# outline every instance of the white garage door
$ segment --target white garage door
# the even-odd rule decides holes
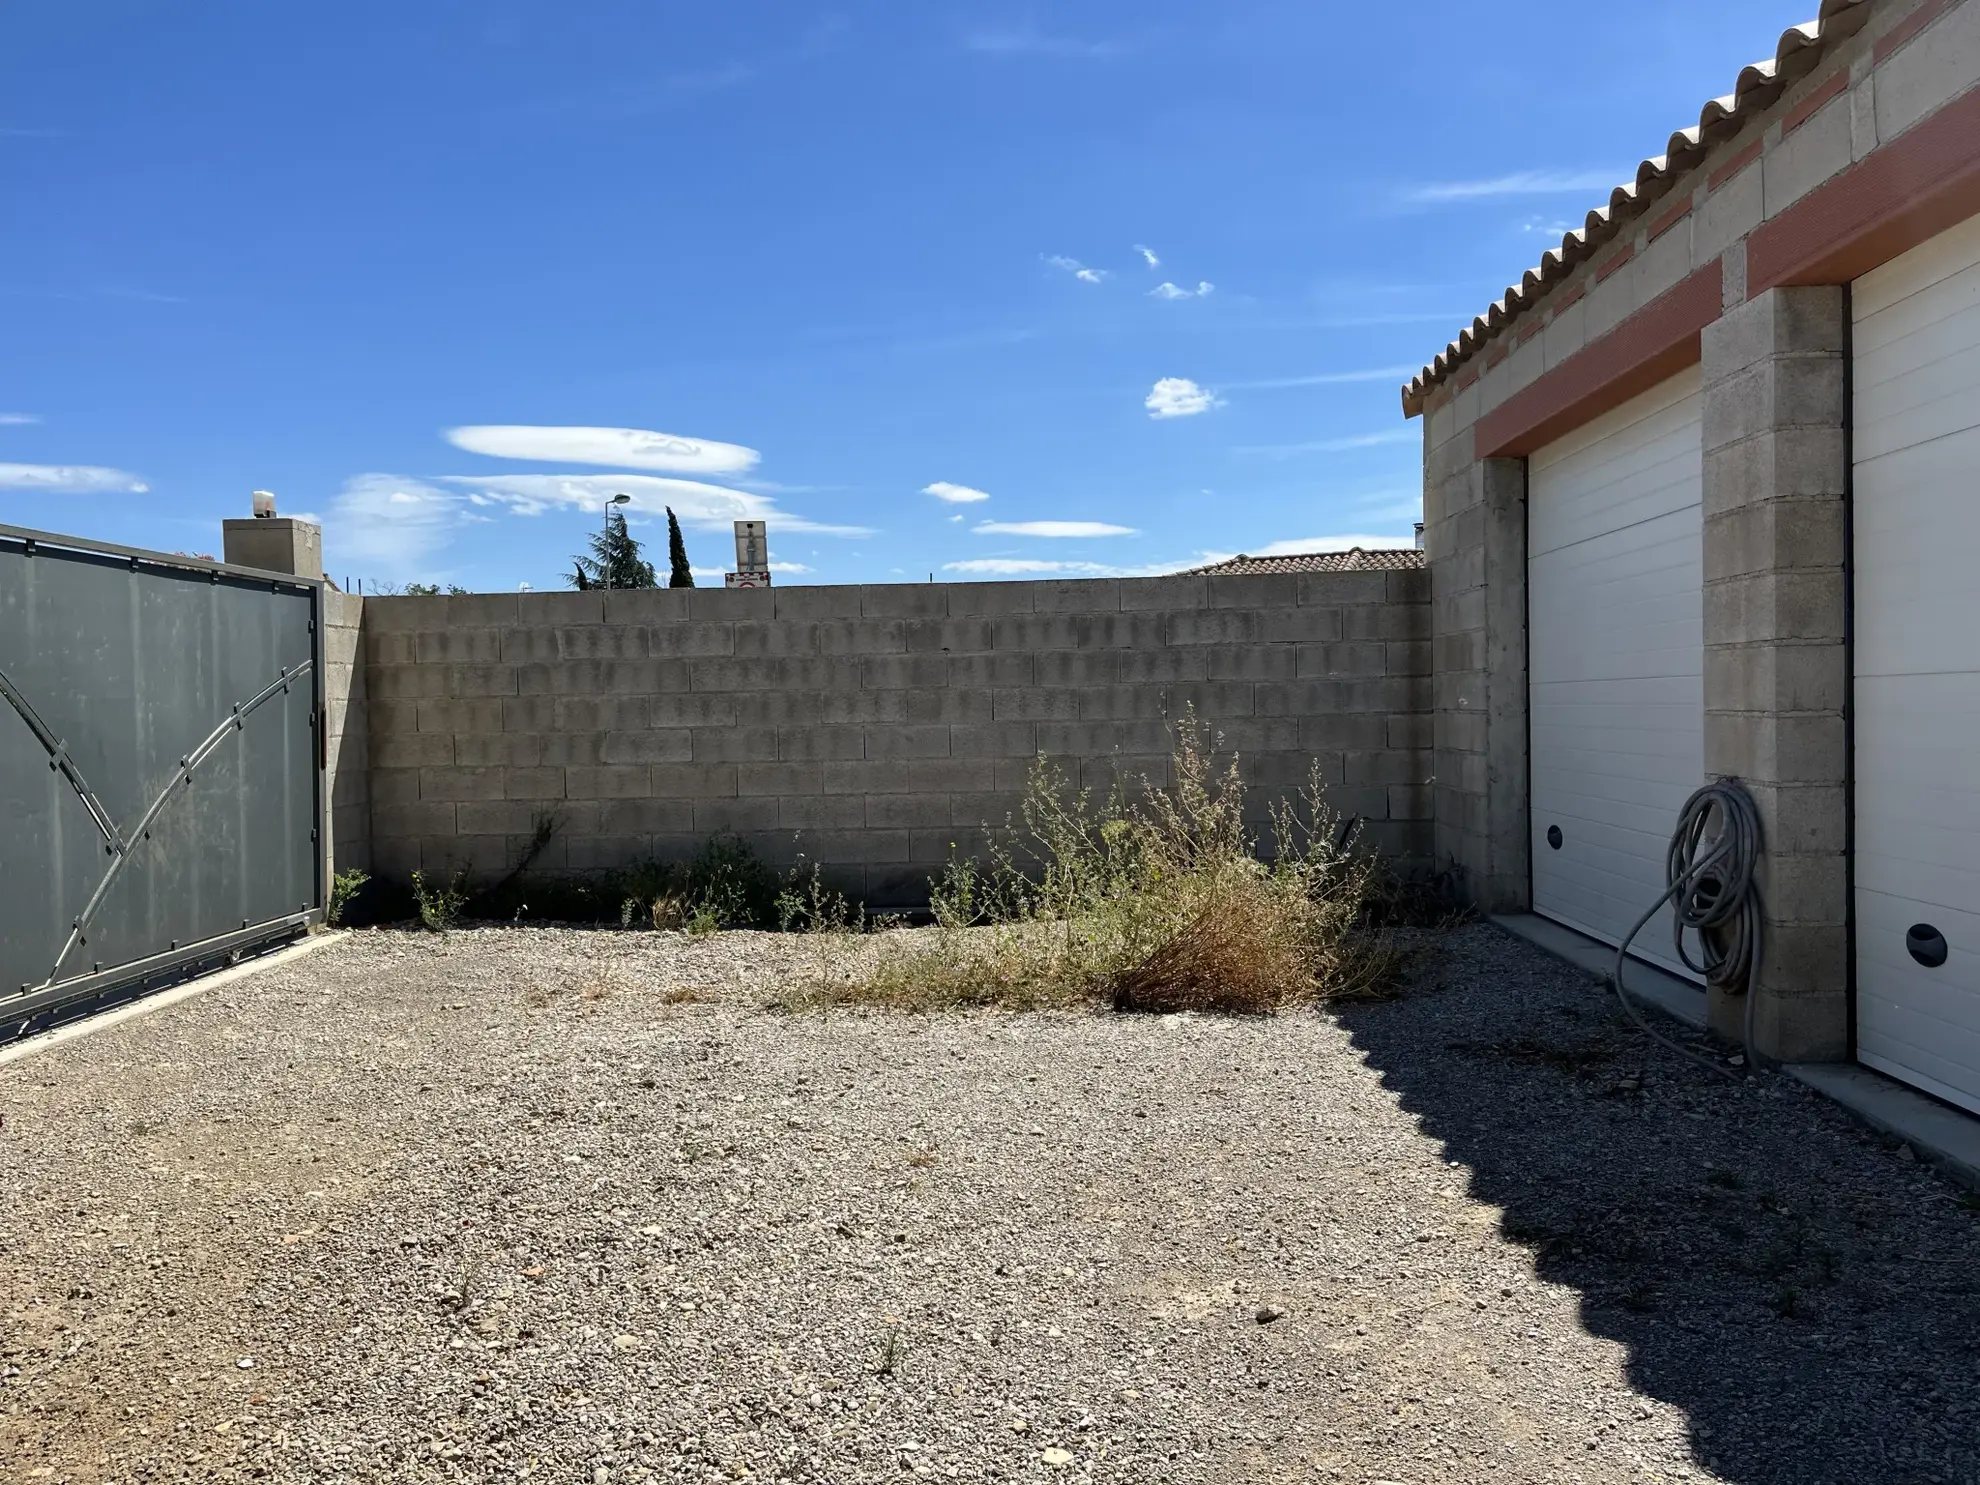
[[[1532,846],[1534,909],[1613,945],[1663,889],[1666,845],[1683,802],[1703,782],[1702,451],[1700,375],[1694,368],[1530,456],[1528,501]],[[1645,928],[1633,951],[1679,973],[1667,912]]]
[[[1861,1061],[1980,1112],[1980,218],[1897,258],[1854,285],[1854,532],[1857,1005],[1858,1050]]]

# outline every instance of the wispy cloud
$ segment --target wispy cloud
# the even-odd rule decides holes
[[[1045,256],[1044,261],[1051,266],[1067,273],[1079,281],[1097,285],[1110,276],[1107,270],[1089,267],[1082,264],[1079,260],[1063,255]]]
[[[729,474],[750,470],[761,460],[757,450],[734,444],[686,437],[644,429],[613,427],[506,425],[473,425],[447,429],[444,437],[458,449],[504,459],[583,464],[696,474]]]
[[[1004,57],[1035,56],[1099,59],[1117,55],[1121,49],[1118,43],[1107,40],[1088,40],[1069,36],[1041,33],[1032,27],[1004,30],[971,32],[964,37],[965,49],[979,54]]]
[[[639,474],[563,474],[442,476],[434,483],[460,489],[467,503],[483,508],[505,508],[519,515],[537,515],[554,508],[599,511],[614,494],[629,495],[628,512],[658,517],[670,506],[683,523],[710,530],[727,530],[734,520],[763,520],[771,523],[773,532],[809,532],[824,535],[859,537],[873,534],[871,528],[821,523],[780,509],[765,495],[695,481]]]
[[[135,475],[111,467],[14,463],[0,463],[0,489],[45,494],[144,494],[150,487]]]
[[[1165,281],[1149,291],[1150,296],[1165,300],[1182,300],[1210,296],[1214,291],[1214,285],[1207,281],[1200,281],[1194,289],[1181,287],[1172,282]]]
[[[1058,539],[1100,538],[1137,534],[1134,528],[1093,521],[1039,520],[1018,522],[981,522],[972,529],[977,533]]]
[[[1146,245],[1136,244],[1133,249],[1142,256],[1146,265],[1151,271],[1157,269],[1160,265],[1161,260],[1154,250]]]
[[[325,525],[330,554],[337,563],[370,568],[389,581],[424,575],[432,555],[445,548],[469,522],[470,509],[462,497],[415,479],[386,473],[366,473],[350,477],[332,503]]]
[[[944,481],[938,481],[925,486],[921,492],[944,502],[955,504],[965,504],[982,502],[991,499],[987,492],[967,486]]]
[[[1334,453],[1395,444],[1419,442],[1422,434],[1411,426],[1362,434],[1292,444],[1238,446],[1234,451],[1239,453],[1280,457],[1309,453]]]
[[[1224,383],[1230,388],[1248,390],[1286,389],[1328,385],[1340,385],[1375,382],[1385,382],[1412,377],[1419,368],[1405,365],[1277,378],[1268,378]]]
[[[185,296],[163,293],[132,286],[112,284],[98,287],[95,291],[101,297],[151,304],[183,304],[189,302]]]
[[[1143,402],[1151,418],[1159,420],[1187,417],[1200,414],[1218,405],[1215,395],[1189,378],[1165,377],[1156,382]]]
[[[1563,171],[1529,170],[1489,178],[1424,184],[1406,188],[1400,198],[1410,204],[1424,205],[1490,199],[1604,191],[1613,187],[1619,179],[1616,175],[1601,171]]]
[[[40,424],[43,420],[39,415],[24,413],[0,413],[0,426],[20,426]]]

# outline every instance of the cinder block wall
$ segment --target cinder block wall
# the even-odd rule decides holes
[[[560,827],[538,870],[612,869],[645,856],[684,858],[714,831],[736,830],[776,864],[805,854],[876,906],[923,901],[929,873],[1014,813],[1034,759],[1056,759],[1077,782],[1101,791],[1117,776],[1167,778],[1169,719],[1190,707],[1240,754],[1256,808],[1302,782],[1317,761],[1338,810],[1366,818],[1370,843],[1409,866],[1430,856],[1428,578],[1419,572],[994,583],[366,599],[371,856],[377,871],[502,871],[515,862],[537,819],[553,814]]]
[[[356,868],[370,870],[369,742],[365,667],[362,663],[362,629],[365,599],[325,589],[324,598],[325,787],[328,834],[324,847],[330,872]]]

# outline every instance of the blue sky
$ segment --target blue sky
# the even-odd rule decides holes
[[[554,588],[613,490],[631,492],[637,531],[669,503],[683,518],[697,569],[730,566],[729,520],[766,517],[781,582],[1167,570],[1219,554],[1358,537],[1407,541],[1418,506],[1417,424],[1402,421],[1396,387],[1629,171],[1803,14],[1758,0],[1361,6],[1293,0],[814,4],[777,0],[665,6],[646,0],[345,0],[337,6],[16,0],[0,32],[0,521],[173,550],[210,551],[257,486],[323,521],[332,575]]]

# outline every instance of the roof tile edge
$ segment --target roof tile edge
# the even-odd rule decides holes
[[[1613,188],[1608,204],[1589,212],[1583,226],[1570,232],[1521,278],[1400,390],[1404,417],[1420,416],[1430,393],[1524,313],[1532,311],[1558,283],[1700,164],[1711,148],[1746,125],[1753,115],[1774,103],[1786,87],[1812,69],[1832,45],[1854,34],[1868,17],[1871,0],[1821,0],[1817,19],[1788,28],[1779,38],[1774,57],[1742,67],[1732,92],[1705,102],[1697,125],[1671,134],[1665,154],[1640,161],[1633,181]]]

